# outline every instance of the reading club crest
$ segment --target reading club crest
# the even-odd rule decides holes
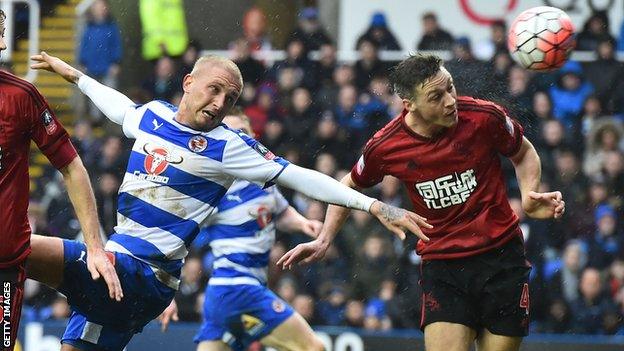
[[[143,148],[147,155],[144,162],[144,166],[146,171],[149,175],[159,175],[165,171],[169,164],[178,164],[182,162],[183,158],[179,156],[175,157],[164,147],[156,146],[148,144],[145,144]]]
[[[208,143],[207,139],[204,136],[200,135],[196,135],[192,137],[191,137],[188,143],[188,146],[191,151],[199,153],[199,152],[203,152],[207,147]]]

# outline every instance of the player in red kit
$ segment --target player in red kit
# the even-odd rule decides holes
[[[532,218],[560,218],[566,208],[560,192],[538,193],[541,174],[540,160],[533,146],[523,135],[523,128],[499,106],[491,102],[456,95],[453,79],[437,56],[415,55],[400,63],[391,74],[391,81],[404,106],[403,112],[372,137],[365,147],[361,158],[342,182],[354,188],[367,188],[379,183],[387,174],[404,181],[416,213],[426,218],[432,228],[422,227],[422,235],[416,250],[423,258],[421,281],[423,292],[421,327],[424,331],[426,351],[468,351],[475,341],[479,351],[518,350],[523,336],[527,335],[529,306],[528,281],[530,266],[526,260],[517,217],[509,206],[499,155],[509,158],[514,166],[521,192],[524,211]],[[348,215],[348,210],[330,205],[322,232],[316,240],[297,246],[277,262],[286,268],[299,261],[310,262],[323,257],[329,245]],[[396,234],[403,238],[405,234],[397,229]]]
[[[23,285],[26,278],[26,260],[31,252],[30,241],[31,230],[27,218],[27,211],[29,199],[29,186],[28,163],[31,140],[34,141],[53,166],[60,170],[66,183],[68,192],[83,230],[86,242],[95,255],[89,266],[94,279],[102,275],[109,286],[111,297],[121,298],[121,288],[113,266],[106,257],[99,234],[99,226],[93,193],[90,184],[88,175],[69,138],[68,134],[56,118],[46,102],[33,85],[7,72],[0,71],[0,330],[0,350],[13,350],[19,322],[23,292]],[[5,24],[5,15],[0,9],[0,51],[6,49],[4,38]],[[34,252],[37,248],[33,248],[33,254],[45,256],[45,252]],[[45,271],[45,267],[33,267],[33,269]]]

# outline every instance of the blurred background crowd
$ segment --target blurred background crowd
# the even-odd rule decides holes
[[[374,132],[402,111],[401,101],[392,92],[386,77],[394,62],[380,60],[379,50],[442,50],[450,53],[445,65],[453,76],[459,94],[497,101],[524,125],[525,134],[538,150],[543,165],[542,190],[561,190],[568,206],[563,221],[534,221],[524,216],[513,167],[505,160],[505,172],[511,206],[519,217],[531,266],[531,328],[532,332],[624,335],[624,64],[616,59],[617,50],[624,50],[624,36],[613,38],[605,13],[594,13],[577,32],[577,50],[595,51],[597,59],[585,62],[569,61],[561,70],[550,73],[533,73],[515,65],[506,47],[506,22],[500,21],[491,25],[491,37],[475,42],[453,33],[451,28],[440,28],[436,13],[423,13],[419,19],[424,35],[414,39],[415,47],[401,48],[383,11],[371,15],[370,26],[352,46],[358,51],[357,61],[338,62],[334,41],[326,32],[315,7],[302,8],[296,15],[298,24],[285,43],[272,43],[262,9],[250,7],[241,20],[245,35],[230,42],[228,52],[241,69],[246,86],[238,103],[250,118],[256,138],[275,153],[293,162],[340,179],[354,164],[364,143]],[[364,212],[354,212],[321,263],[284,272],[273,263],[292,246],[307,240],[306,236],[278,234],[277,243],[271,253],[270,286],[313,325],[337,325],[379,330],[420,327],[419,256],[414,253],[415,237],[400,241]],[[72,129],[72,139],[91,175],[104,235],[111,234],[116,223],[117,191],[124,173],[131,142],[121,136],[120,128],[111,124],[95,109],[85,102]],[[122,35],[104,0],[96,0],[89,12],[76,60],[88,74],[113,87],[123,72],[120,64],[124,51]],[[154,71],[132,86],[121,89],[137,103],[158,99],[177,104],[181,96],[181,81],[203,49],[191,39],[178,50],[142,51],[146,62]],[[35,181],[38,186],[33,193],[29,216],[34,233],[74,239],[81,232],[59,174],[50,167]],[[198,248],[187,259],[177,300],[182,321],[200,321],[203,291],[210,274],[211,252]],[[27,285],[24,313],[32,320],[63,319],[70,313],[64,298],[30,280]],[[389,176],[370,192],[389,204],[411,208],[402,184]],[[324,220],[325,205],[284,189],[290,203],[308,218]],[[261,60],[253,54],[276,47],[285,49],[284,60]]]

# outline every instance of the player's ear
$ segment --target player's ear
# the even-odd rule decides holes
[[[416,109],[416,105],[412,99],[402,99],[403,108],[408,111],[413,111]]]
[[[190,91],[190,86],[192,83],[194,78],[193,77],[191,74],[186,74],[183,79],[182,86],[183,86],[183,90],[185,93],[189,93]]]

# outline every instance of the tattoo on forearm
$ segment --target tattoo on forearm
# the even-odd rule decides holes
[[[403,217],[406,211],[396,207],[387,205],[388,204],[382,204],[382,205],[380,209],[381,214],[386,221],[391,222],[392,222]]]

